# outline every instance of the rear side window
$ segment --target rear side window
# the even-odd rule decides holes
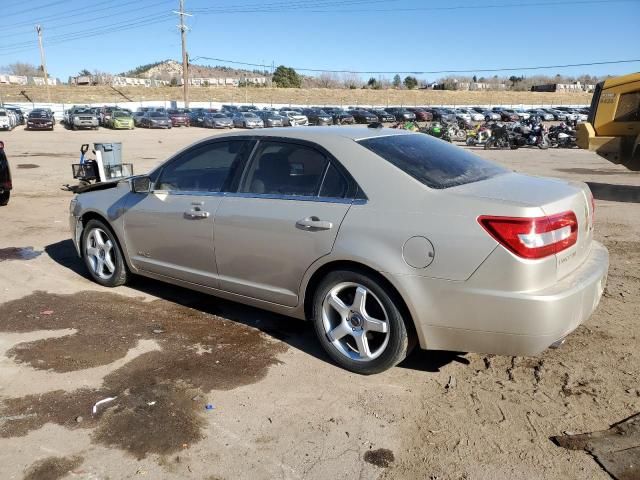
[[[436,189],[442,189],[487,179],[507,172],[507,170],[460,148],[438,139],[432,138],[424,133],[409,134],[375,137],[360,140],[358,143],[381,157],[428,187]]]
[[[317,196],[321,185],[328,162],[327,158],[321,153],[314,149],[305,146],[294,144],[267,141],[261,143],[260,150],[249,167],[239,192],[259,194],[296,196]]]

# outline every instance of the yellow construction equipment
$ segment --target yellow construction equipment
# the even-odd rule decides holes
[[[577,130],[577,143],[580,148],[591,150],[613,163],[622,164],[630,170],[640,171],[640,72],[613,78],[597,84],[592,100],[588,122],[579,124]]]

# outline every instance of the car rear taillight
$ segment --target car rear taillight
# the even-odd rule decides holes
[[[576,215],[571,210],[563,213],[540,217],[517,217],[479,216],[478,221],[489,234],[503,246],[513,253],[523,258],[532,259],[540,259],[560,252],[576,244],[578,227]]]

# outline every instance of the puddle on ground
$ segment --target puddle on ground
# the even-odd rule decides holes
[[[77,333],[64,337],[50,338],[16,345],[6,355],[37,369],[68,372],[109,364],[122,357],[142,339],[153,339],[163,350],[145,353],[106,376],[100,389],[59,390],[37,395],[5,399],[0,405],[0,437],[22,436],[51,422],[70,428],[92,428],[92,441],[125,450],[140,459],[151,453],[170,454],[201,440],[204,421],[206,394],[213,390],[226,390],[256,382],[265,377],[270,367],[278,363],[277,356],[287,349],[286,345],[271,339],[254,329],[203,311],[161,300],[147,302],[114,294],[87,291],[69,295],[56,295],[40,292],[0,305],[0,331],[19,332],[73,328]],[[118,397],[113,401],[102,405],[94,417],[90,413],[93,404],[107,397]]]
[[[75,456],[76,457],[50,457],[37,461],[28,468],[26,472],[23,480],[57,480],[64,477],[73,470],[78,468],[83,463],[83,458]]]
[[[369,463],[381,468],[386,468],[390,466],[394,462],[395,458],[393,452],[388,449],[381,448],[379,449],[366,451],[364,455],[364,460]]]
[[[31,260],[41,255],[43,251],[38,251],[29,246],[30,247],[14,247],[0,248],[0,262],[7,260]]]
[[[22,152],[24,153],[11,155],[15,158],[36,157],[51,157],[64,158],[68,158],[71,156],[67,153],[60,153],[40,152]]]

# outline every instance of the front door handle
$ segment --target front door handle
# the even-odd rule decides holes
[[[192,219],[202,219],[207,218],[210,216],[210,212],[201,210],[200,206],[195,206],[189,210],[185,211],[184,214],[185,218]]]
[[[312,216],[297,221],[295,226],[301,229],[313,231],[318,230],[330,230],[333,226],[332,222],[320,220],[317,216]]]

